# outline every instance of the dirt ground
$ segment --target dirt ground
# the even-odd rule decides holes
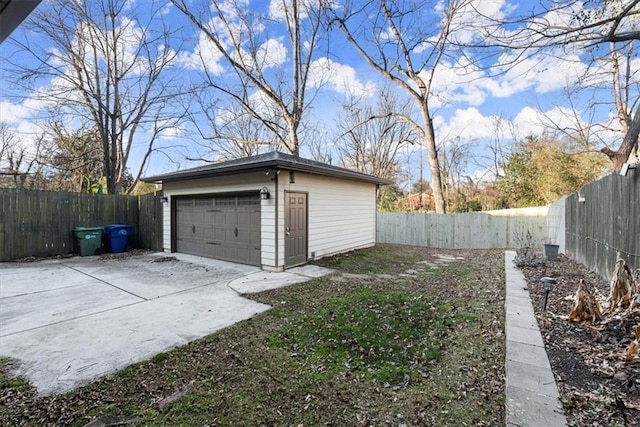
[[[609,284],[581,265],[560,254],[558,261],[544,263],[540,265],[521,267],[527,281],[539,325],[569,423],[574,426],[640,426],[640,358],[636,357],[630,362],[625,362],[625,353],[634,336],[631,327],[640,323],[640,309],[621,319],[605,314],[605,321],[590,325],[579,325],[568,320],[572,300],[581,278],[592,289],[599,300],[605,301],[609,293]],[[543,312],[544,294],[540,278],[546,276],[557,279],[557,284],[548,297],[547,312]]]

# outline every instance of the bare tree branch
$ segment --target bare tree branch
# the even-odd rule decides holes
[[[143,133],[151,132],[151,141],[155,141],[154,129],[177,126],[184,113],[176,112],[174,102],[181,92],[178,86],[167,73],[176,61],[178,48],[170,48],[175,44],[173,34],[162,21],[162,2],[146,2],[144,13],[139,13],[127,0],[101,0],[93,2],[70,2],[62,0],[53,0],[49,8],[40,9],[33,14],[27,26],[46,37],[51,46],[33,46],[27,41],[19,46],[39,62],[35,68],[13,63],[21,71],[19,80],[32,95],[55,108],[58,115],[67,117],[66,123],[78,127],[78,122],[91,123],[91,127],[97,130],[101,138],[103,166],[109,192],[121,192],[126,180],[133,146]],[[143,160],[135,174],[139,176],[154,149],[151,143],[143,155]],[[47,92],[33,90],[44,82],[55,83]]]

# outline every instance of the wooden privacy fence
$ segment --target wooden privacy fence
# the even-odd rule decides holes
[[[161,234],[162,218],[159,197],[152,194],[138,197],[134,196],[70,193],[11,189],[0,189],[0,261],[8,261],[31,256],[39,257],[61,255],[78,252],[73,230],[76,227],[102,227],[109,224],[133,224],[132,246],[156,250],[161,250]]]
[[[407,213],[378,213],[377,228],[377,241],[381,243],[390,243],[453,249],[519,248],[523,246],[540,246],[549,240],[547,217],[549,207],[542,207],[502,210],[472,213],[445,214]]]
[[[593,182],[582,188],[578,194],[573,194],[566,199],[566,253],[577,261],[598,273],[603,279],[611,280],[617,255],[626,260],[632,271],[640,267],[640,169],[629,169],[626,177],[615,173]]]

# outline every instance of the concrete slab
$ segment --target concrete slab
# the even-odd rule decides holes
[[[312,278],[316,278],[323,277],[336,271],[329,268],[319,266],[311,265],[305,265],[298,267],[292,268],[287,270],[287,272],[295,274]]]
[[[156,255],[145,255],[138,257],[120,259],[105,263],[104,262],[87,264],[80,262],[66,264],[71,268],[83,273],[92,278],[101,280],[132,294],[147,299],[152,299],[171,294],[184,291],[220,281],[230,281],[239,276],[259,271],[257,267],[236,264],[213,260],[198,261],[196,257],[185,257],[180,255],[179,261],[153,262],[160,257]]]
[[[509,427],[519,427],[528,426],[535,427],[539,426],[552,427],[563,427],[567,425],[561,403],[557,398],[553,397],[538,395],[516,387],[507,385],[506,391],[507,395],[506,404],[506,425]]]
[[[520,343],[532,345],[541,347],[545,347],[544,346],[539,330],[536,323],[535,328],[527,328],[519,327],[511,325],[509,319],[507,319],[506,330],[506,335],[507,341],[512,341]]]
[[[286,270],[285,272],[278,272],[258,271],[233,280],[228,283],[228,287],[241,294],[247,294],[265,291],[307,281],[312,278],[318,278],[332,273],[336,270],[317,266],[303,266]]]
[[[39,267],[37,263],[25,263],[23,267],[0,264],[0,298],[4,298],[40,292],[88,283],[91,283],[92,279],[81,273],[68,268],[61,264],[51,265]]]
[[[88,284],[62,288],[2,299],[0,315],[0,339],[4,342],[4,337],[8,335],[89,315],[140,302],[142,299],[121,291],[102,282],[95,281]]]
[[[544,369],[539,366],[533,365],[512,360],[507,360],[506,367],[506,371],[507,383],[515,384],[517,381],[517,387],[521,389],[528,390],[534,393],[551,397],[559,398],[554,376],[550,369]]]
[[[273,272],[261,271],[233,280],[228,283],[228,287],[239,294],[246,294],[255,293],[308,281],[308,277],[301,276],[287,272]]]
[[[539,334],[539,329],[538,324],[536,318],[528,316],[519,316],[513,315],[509,316],[507,321],[510,328],[516,327],[519,328],[531,329],[537,331]],[[511,331],[515,333],[519,333],[521,331]]]
[[[508,362],[513,361],[523,363],[535,367],[539,367],[550,371],[551,369],[547,356],[545,348],[511,341],[507,349],[506,358]]]
[[[258,268],[180,254],[172,254],[178,261],[154,262],[158,258],[166,259],[167,254],[160,253],[114,259],[84,257],[2,266],[0,277],[4,297],[0,299],[0,357],[13,358],[16,374],[25,376],[43,394],[64,392],[133,363],[147,359],[158,353],[189,342],[266,310],[270,307],[242,297],[241,293],[302,282],[326,272],[317,268],[301,268],[301,274],[261,272]],[[230,287],[233,282],[240,290]]]
[[[206,287],[178,294],[143,302],[81,318],[55,324],[2,338],[2,354],[19,360],[16,374],[26,376],[41,394],[61,393],[87,383],[96,378],[123,368],[128,365],[151,357],[158,353],[184,344],[266,310],[270,307],[241,297],[225,286],[217,288],[214,292]]]
[[[459,256],[454,256],[446,254],[436,254],[435,257],[438,258],[438,261],[449,262],[453,262],[461,260],[463,260],[466,258]]]
[[[509,295],[506,295],[506,305],[509,307],[517,307],[532,308],[532,304],[530,299],[528,295],[525,297]]]
[[[530,297],[529,291],[527,287],[525,285],[524,287],[520,286],[511,286],[506,288],[506,296],[517,297],[529,299]]]
[[[425,266],[431,269],[438,269],[439,267],[439,265],[435,263],[428,260],[423,260],[425,261],[418,261],[417,264],[420,264]]]
[[[506,307],[506,316],[521,317],[535,318],[535,312],[531,304],[527,305],[523,305],[517,306],[509,304]]]

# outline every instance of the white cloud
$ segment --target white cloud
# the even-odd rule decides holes
[[[462,44],[468,44],[482,35],[498,30],[498,23],[503,21],[506,15],[514,9],[514,6],[509,4],[506,0],[472,0],[461,5],[456,12],[452,19],[450,39]],[[442,25],[446,24],[442,21]]]
[[[292,0],[270,0],[268,12],[270,18],[278,21],[285,22],[287,16],[285,11],[292,8]],[[298,13],[301,19],[306,19],[309,15],[309,10],[313,9],[317,9],[320,7],[319,0],[296,0],[298,7]]]
[[[32,108],[27,107],[26,103],[20,104],[14,104],[8,101],[0,101],[0,120],[5,123],[16,123],[28,117],[32,114]]]
[[[173,125],[167,121],[163,122],[165,123],[160,123],[161,126],[165,126],[167,127],[160,132],[160,138],[166,140],[171,140],[180,138],[186,135],[187,131],[187,128],[185,124]]]
[[[259,68],[263,69],[280,66],[280,65],[284,64],[287,58],[287,50],[281,40],[269,39],[262,44],[258,49],[256,53],[256,60]]]
[[[326,58],[320,58],[312,63],[309,78],[309,82],[310,87],[319,87],[325,85],[331,89],[341,94],[352,94],[358,96],[373,96],[376,90],[376,85],[372,81],[364,82],[358,79],[357,74],[355,69],[348,65],[338,63]]]
[[[512,55],[501,57],[502,69],[506,71],[498,80],[498,85],[491,88],[493,95],[499,97],[508,97],[516,93],[532,88],[538,93],[546,93],[576,84],[585,73],[587,67],[576,54],[568,55],[560,51],[556,51],[522,60],[518,60]]]
[[[522,138],[531,135],[539,135],[546,131],[557,129],[562,129],[569,131],[578,127],[585,127],[588,125],[580,118],[576,118],[574,112],[568,108],[562,107],[556,107],[546,111],[542,111],[529,107],[524,107],[513,120],[514,127],[518,132],[518,137]],[[575,122],[579,119],[579,123]]]
[[[271,99],[261,91],[255,90],[249,97],[248,102],[251,108],[259,115],[264,118],[270,119],[275,122],[279,121],[278,117],[280,114],[278,109]],[[237,109],[233,108],[228,109],[220,108],[216,112],[215,117],[216,125],[222,126],[229,122],[232,122],[237,119],[239,113]]]
[[[231,55],[233,59],[248,69],[257,71],[259,73],[264,73],[265,70],[283,65],[286,61],[287,57],[287,49],[280,39],[268,39],[259,46],[253,54],[243,49],[233,51]]]
[[[465,140],[472,140],[491,137],[493,133],[493,128],[495,119],[491,116],[484,116],[475,108],[468,108],[466,109],[457,109],[453,115],[446,120],[441,116],[434,117],[434,124],[437,142],[445,142],[457,138]]]
[[[476,106],[482,104],[491,92],[490,87],[493,83],[486,75],[484,71],[480,70],[477,66],[462,58],[458,63],[454,64],[443,62],[436,69],[432,85],[432,92],[435,96],[434,103],[436,107],[448,102],[461,103]],[[422,72],[421,75],[425,79],[426,73]]]
[[[223,56],[217,48],[204,32],[200,32],[198,44],[197,44],[192,52],[182,52],[178,54],[178,64],[186,68],[204,71],[205,70],[214,75],[220,75],[225,70],[221,64]]]
[[[486,102],[488,97],[503,98],[508,98],[516,94],[532,90],[539,94],[545,94],[577,84],[582,80],[587,72],[587,66],[575,55],[565,55],[564,57],[545,55],[538,56],[517,61],[514,56],[504,56],[500,59],[501,67],[496,68],[496,75],[492,76],[465,57],[460,59],[455,63],[441,62],[436,69],[432,85],[432,106],[436,107],[451,103],[478,106]],[[426,80],[428,74],[424,71],[420,74]]]

